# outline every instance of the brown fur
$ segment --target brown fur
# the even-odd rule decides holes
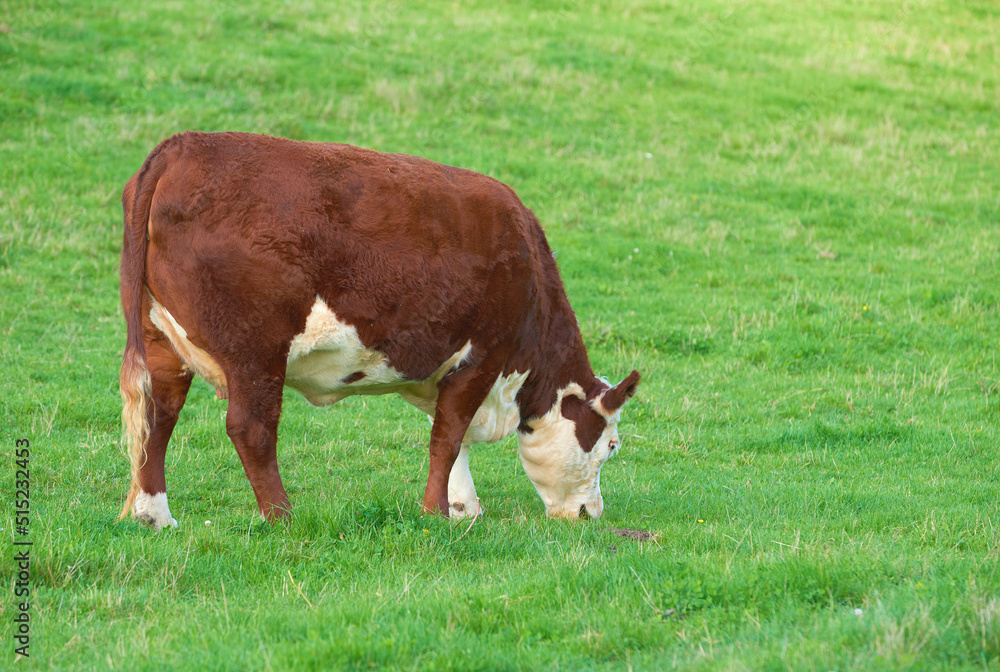
[[[379,153],[345,145],[295,142],[272,137],[233,133],[211,134],[188,132],[161,142],[127,184],[122,198],[125,214],[121,293],[128,329],[122,384],[134,481],[125,511],[140,486],[152,495],[164,488],[163,453],[192,376],[150,321],[147,291],[187,330],[189,341],[211,355],[225,373],[229,403],[226,424],[265,516],[279,515],[289,507],[276,464],[276,433],[289,346],[319,295],[343,322],[355,326],[364,345],[379,352],[409,380],[424,380],[469,340],[474,348],[464,365],[441,380],[430,447],[431,465],[423,507],[447,514],[447,480],[467,427],[498,376],[531,370],[517,398],[523,432],[530,432],[527,422],[550,411],[560,388],[578,382],[590,398],[607,387],[594,376],[550,249],[538,221],[506,185],[476,173],[409,156]],[[148,385],[137,382],[146,368]]]
[[[618,385],[604,393],[601,398],[601,402],[604,408],[610,413],[614,413],[620,409],[635,393],[640,380],[640,375],[637,371],[633,371],[629,376]]]
[[[607,420],[592,409],[584,400],[571,394],[563,398],[561,408],[563,416],[574,422],[577,440],[585,452],[590,452],[600,438],[602,433],[607,425]]]
[[[587,395],[586,401],[572,395],[562,398],[562,415],[574,422],[577,440],[584,452],[590,452],[600,438],[608,423],[607,419],[593,409],[591,405],[599,397],[602,407],[609,413],[615,413],[634,395],[640,379],[638,372],[634,371],[615,388],[595,387]]]

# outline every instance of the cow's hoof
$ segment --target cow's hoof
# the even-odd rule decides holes
[[[150,495],[141,491],[137,496],[135,502],[135,519],[157,530],[167,526],[176,528],[178,524],[176,520],[171,517],[165,492],[154,495]]]
[[[136,513],[136,520],[149,526],[156,530],[158,530],[168,526],[176,528],[178,524],[176,520],[172,518],[162,521],[156,518],[148,512]]]
[[[485,513],[481,506],[478,498],[470,502],[453,502],[449,504],[449,517],[454,520],[472,517],[477,517],[481,516]]]

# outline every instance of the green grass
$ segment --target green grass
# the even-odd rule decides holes
[[[0,667],[14,660],[14,439],[32,440],[32,649],[16,666],[43,669],[692,669],[703,670],[1000,669],[1000,373],[996,364],[1000,331],[1000,11],[990,2],[664,3],[348,3],[247,1],[235,3],[0,1],[0,439],[3,443],[2,518]],[[618,380],[635,366],[645,377],[621,424],[623,449],[604,469],[605,517],[588,523],[548,521],[509,441],[473,449],[472,469],[489,516],[472,528],[418,515],[426,468],[427,420],[398,398],[350,399],[328,410],[287,394],[278,456],[297,515],[285,525],[256,521],[253,495],[223,428],[224,405],[203,382],[195,385],[168,452],[168,492],[181,528],[158,533],[114,520],[128,484],[127,460],[119,447],[117,373],[125,333],[117,296],[121,187],[158,141],[184,129],[253,131],[409,153],[485,172],[512,185],[545,225],[597,371]],[[613,526],[656,531],[655,543],[618,539]]]

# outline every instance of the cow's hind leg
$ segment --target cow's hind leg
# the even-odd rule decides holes
[[[133,507],[135,518],[157,529],[167,526],[177,527],[177,522],[171,515],[167,501],[165,477],[165,457],[167,446],[190,387],[192,376],[177,356],[169,342],[163,337],[145,342],[146,362],[150,377],[150,394],[152,403],[146,404],[146,414],[149,430],[144,456],[138,463],[136,490]]]
[[[477,517],[483,513],[476,491],[469,466],[469,444],[463,442],[458,456],[451,470],[448,483],[449,516],[454,519],[459,519],[467,517]]]
[[[247,477],[253,488],[261,515],[269,519],[286,516],[291,508],[279,474],[276,449],[278,422],[280,418],[284,372],[283,367],[280,372],[262,373],[251,375],[227,374],[229,399],[229,405],[226,420],[226,429],[239,455]]]

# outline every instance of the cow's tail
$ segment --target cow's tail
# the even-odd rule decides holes
[[[158,182],[167,167],[167,153],[162,150],[172,141],[167,140],[156,148],[133,179],[126,186],[123,195],[124,229],[120,290],[123,309],[127,327],[126,343],[120,375],[120,390],[123,403],[123,440],[131,465],[131,486],[118,520],[125,518],[132,508],[139,491],[139,472],[146,459],[146,447],[150,434],[150,414],[152,409],[151,378],[146,361],[143,333],[143,294],[146,290],[147,235],[153,196]]]

